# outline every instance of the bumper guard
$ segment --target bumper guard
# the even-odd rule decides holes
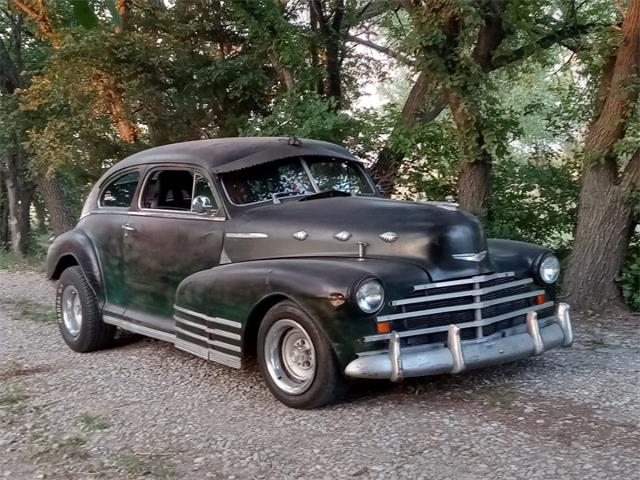
[[[560,346],[570,346],[573,341],[569,304],[559,303],[552,321],[540,328],[536,311],[528,312],[526,325],[522,325],[505,332],[481,339],[460,341],[460,328],[453,324],[449,326],[446,346],[441,344],[400,348],[400,337],[396,331],[392,332],[389,339],[389,347],[387,351],[365,352],[346,366],[345,373],[349,377],[373,379],[387,379],[397,382],[409,377],[414,377],[448,373],[457,373],[471,369],[506,363],[529,357]]]

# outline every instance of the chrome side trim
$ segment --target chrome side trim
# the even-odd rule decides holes
[[[402,362],[400,342],[400,338],[397,332],[393,331],[390,335],[389,344],[389,353],[391,361],[392,372],[390,378],[391,381],[396,382],[402,381],[404,377],[402,370]]]
[[[443,313],[468,310],[476,310],[503,303],[537,296],[545,293],[545,290],[535,290],[529,292],[503,297],[497,299],[471,303],[462,305],[442,307],[438,308],[393,314],[381,316],[377,318],[377,322],[392,321],[394,320],[425,316]]]
[[[465,364],[463,356],[462,351],[460,336],[460,329],[458,326],[451,324],[448,328],[447,345],[451,352],[453,359],[453,367],[451,373],[459,373],[465,369]]]
[[[107,315],[103,315],[104,322],[121,328],[128,331],[171,343],[174,343],[175,339],[175,335],[145,326],[126,320]]]
[[[428,302],[432,301],[469,296],[477,296],[505,289],[529,284],[534,282],[532,278],[526,278],[526,279],[505,283],[498,285],[465,291],[423,296],[399,300],[395,300],[391,302],[391,306],[397,306]]]
[[[209,344],[213,346],[227,349],[236,352],[240,353],[241,351],[241,347],[239,346],[216,340],[209,340]]]
[[[209,341],[208,337],[196,334],[187,330],[185,330],[179,327],[176,327],[176,332],[198,340],[202,342],[209,343]]]
[[[481,283],[490,280],[515,276],[515,272],[504,272],[500,273],[470,277],[457,280],[438,282],[413,286],[414,291],[458,285],[477,283]]]
[[[553,301],[533,306],[492,317],[480,320],[475,320],[470,322],[456,324],[461,329],[467,328],[487,326],[493,323],[510,318],[525,314],[531,311],[538,311],[553,306]],[[401,338],[440,332],[448,330],[449,326],[439,326],[435,327],[429,327],[420,329],[408,330],[397,333]],[[387,340],[390,338],[390,334],[378,334],[374,335],[366,336],[362,339],[365,343],[374,341]]]
[[[174,304],[174,309],[179,312],[180,312],[215,323],[240,329],[242,326],[242,323],[216,317],[211,317],[202,313],[187,309]]]
[[[174,320],[183,324],[188,325],[194,328],[198,328],[204,330],[206,333],[216,335],[234,340],[241,340],[241,335],[223,330],[217,329],[212,329],[204,325],[192,322],[176,315],[174,315]]]
[[[534,347],[534,354],[537,355],[541,353],[545,350],[543,342],[540,334],[537,316],[537,313],[534,311],[528,313],[526,323],[528,332],[532,339]]]
[[[146,211],[136,211],[126,212],[129,214],[127,215],[159,218],[180,219],[213,221],[222,222],[226,221],[226,217],[216,216],[207,216],[188,211],[173,212],[165,210],[153,209],[143,209]]]
[[[264,233],[226,233],[225,236],[226,238],[249,239],[261,239],[268,238],[268,235]]]

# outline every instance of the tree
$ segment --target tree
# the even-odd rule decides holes
[[[632,139],[630,152],[619,151],[627,135],[632,138],[638,125],[631,118],[637,113],[639,89],[640,59],[640,0],[629,0],[627,10],[621,9],[623,19],[622,26],[614,32],[617,46],[603,64],[595,114],[585,140],[582,180],[574,247],[570,257],[563,287],[569,302],[577,308],[603,310],[620,304],[620,294],[615,281],[624,261],[634,223],[634,203],[640,190],[640,145]]]

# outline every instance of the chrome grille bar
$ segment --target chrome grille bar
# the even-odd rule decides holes
[[[377,318],[377,322],[381,322],[420,317],[442,313],[469,310],[477,310],[502,303],[534,297],[545,293],[544,290],[535,290],[520,294],[503,297],[497,299],[471,303],[462,305],[458,305],[422,310],[411,312],[405,312],[381,316]],[[475,291],[471,290],[472,294]]]
[[[555,302],[551,301],[543,304],[531,306],[526,308],[516,310],[492,317],[475,321],[455,324],[461,329],[487,326],[500,321],[526,314],[530,312],[546,309],[553,306]],[[450,325],[446,325],[396,332],[400,338],[423,335],[448,331]],[[363,342],[369,342],[387,340],[390,338],[390,334],[377,334],[363,337]]]
[[[395,300],[391,302],[391,306],[398,306],[429,302],[439,300],[463,297],[466,296],[477,296],[498,291],[501,290],[529,284],[533,282],[532,278],[522,279],[489,287],[463,291],[432,295],[428,295],[400,300]]]
[[[494,274],[471,277],[455,280],[423,284],[414,286],[414,291],[445,287],[468,284],[478,283],[482,283],[487,281],[515,276],[515,272],[503,272]]]

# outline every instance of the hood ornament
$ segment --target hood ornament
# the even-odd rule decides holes
[[[389,231],[383,233],[379,235],[379,238],[385,242],[389,243],[393,243],[394,242],[399,238],[398,234],[394,232]]]
[[[305,231],[303,229],[292,234],[292,237],[297,240],[302,241],[303,241],[309,237],[309,234]]]
[[[487,250],[476,253],[453,254],[452,253],[452,257],[458,260],[461,260],[473,262],[480,262],[487,256]]]
[[[352,235],[350,232],[346,231],[341,231],[333,235],[335,239],[339,240],[340,241],[346,241],[350,239]]]

